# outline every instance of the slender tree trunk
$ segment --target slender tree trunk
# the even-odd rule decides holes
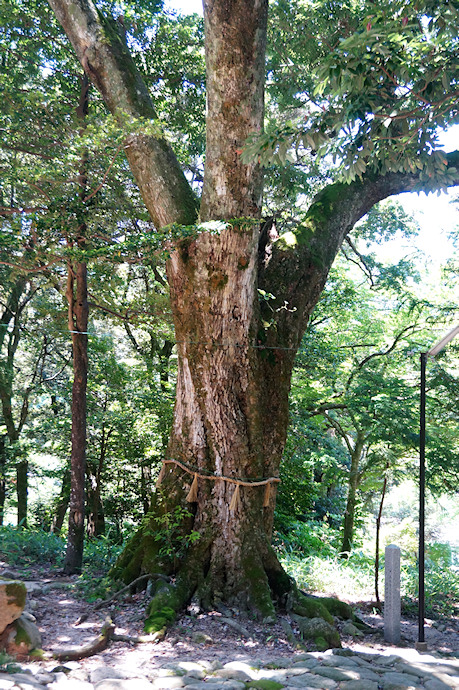
[[[87,295],[87,265],[83,262],[76,262],[74,266],[69,263],[68,270],[67,297],[69,308],[69,329],[72,335],[73,357],[72,418],[71,461],[70,465],[71,481],[68,538],[64,569],[67,574],[77,573],[81,571],[83,557],[84,535],[86,455],[86,404],[88,367],[87,334],[89,310]],[[81,81],[80,103],[77,110],[77,114],[83,123],[88,110],[88,96],[89,82],[85,76]],[[79,178],[80,189],[81,211],[83,218],[87,179],[87,160],[83,155]],[[85,244],[86,225],[84,221],[79,226],[77,232],[77,243],[80,248],[84,248]]]
[[[88,495],[88,518],[87,533],[89,537],[97,537],[105,534],[105,522],[103,506],[101,498],[101,493],[102,471],[105,464],[109,440],[112,430],[107,431],[103,424],[100,450],[96,470],[88,473],[89,486]]]
[[[105,520],[103,506],[100,494],[100,485],[96,476],[92,474],[88,475],[87,509],[88,514],[86,531],[89,538],[96,538],[104,534],[105,534]]]
[[[73,274],[73,269],[69,265],[69,275],[67,296],[69,301],[69,314],[72,318],[69,322],[72,332],[73,358],[72,417],[71,457],[70,467],[71,483],[69,511],[68,536],[64,571],[69,574],[81,572],[83,555],[84,537],[86,450],[86,398],[88,365],[87,342],[88,313],[87,288],[87,271],[85,263],[77,263],[75,278]],[[76,290],[74,298],[74,282],[76,282]]]
[[[345,558],[349,558],[352,547],[354,532],[355,513],[357,497],[357,491],[360,480],[359,466],[364,446],[363,440],[358,437],[353,451],[351,455],[351,464],[348,485],[348,494],[343,525],[341,551],[341,557]]]
[[[18,526],[25,528],[27,527],[28,502],[28,461],[24,459],[16,464],[16,478],[17,500],[17,522]]]
[[[140,481],[141,497],[143,508],[143,512],[146,516],[150,510],[152,506],[151,499],[152,485],[151,478],[151,459],[144,459],[141,464],[141,477]]]
[[[384,477],[379,508],[376,523],[375,564],[375,593],[376,601],[381,609],[381,602],[379,594],[379,568],[380,546],[380,532],[384,501],[385,500],[387,485],[387,478],[389,467],[389,462],[387,462],[385,468]]]
[[[19,440],[21,432],[27,417],[28,407],[28,391],[23,399],[19,419],[14,419],[13,406],[14,360],[20,338],[19,318],[22,310],[21,299],[23,297],[27,282],[21,275],[13,284],[9,293],[6,306],[0,318],[0,351],[3,346],[7,353],[0,363],[0,392],[1,410],[9,441],[12,446]],[[27,523],[28,466],[27,460],[20,460],[16,465],[17,520],[17,524],[26,527]],[[13,321],[13,328],[9,331],[8,326]]]
[[[160,385],[162,392],[166,392],[169,381],[170,360],[173,350],[174,346],[174,342],[169,340],[165,340],[163,345],[159,352],[158,351],[159,363]]]
[[[6,444],[7,438],[7,434],[2,434],[0,437],[0,526],[4,525],[4,518],[6,498],[6,482],[7,460]]]
[[[60,493],[57,502],[54,512],[51,528],[51,532],[57,535],[60,535],[67,510],[69,505],[71,476],[70,469],[66,468],[63,475]]]

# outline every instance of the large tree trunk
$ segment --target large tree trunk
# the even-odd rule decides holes
[[[175,604],[195,593],[205,606],[212,606],[221,599],[258,611],[264,617],[274,617],[273,597],[285,595],[291,586],[269,543],[280,458],[286,437],[289,381],[294,351],[259,350],[258,254],[262,180],[258,164],[243,165],[239,152],[249,134],[261,130],[263,121],[264,56],[267,14],[267,2],[240,1],[238,11],[229,11],[226,3],[211,1],[204,2],[206,35],[208,114],[206,170],[201,208],[201,221],[217,220],[230,221],[215,233],[205,232],[177,247],[168,264],[168,274],[178,347],[178,374],[174,420],[165,469],[163,500],[157,510],[168,511],[184,500],[192,484],[197,489],[187,527],[200,535],[198,541],[189,550],[179,571]],[[135,568],[158,567],[154,540],[140,539],[121,562],[127,566],[126,579],[133,577]]]

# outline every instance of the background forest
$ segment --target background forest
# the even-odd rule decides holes
[[[167,238],[155,234],[123,154],[124,134],[87,81],[48,5],[40,0],[0,2],[0,173],[0,549],[12,562],[26,554],[35,562],[51,560],[62,566],[70,495],[72,396],[75,360],[75,328],[86,333],[88,354],[85,550],[82,580],[106,572],[127,538],[148,512],[172,424],[177,358],[165,265],[168,255]],[[404,592],[408,600],[416,595],[419,356],[457,321],[458,253],[446,258],[439,277],[416,249],[417,224],[396,199],[377,204],[343,244],[301,344],[294,369],[290,401],[290,427],[282,464],[275,519],[275,544],[284,566],[304,590],[331,592],[351,599],[379,597],[383,546],[395,542],[403,549]],[[194,189],[199,193],[203,179],[205,91],[202,18],[162,13],[159,1],[125,3],[117,23],[129,29],[130,46],[144,75],[160,119]],[[459,517],[458,345],[453,343],[428,366],[427,421],[428,522],[427,605],[451,613],[459,601],[459,542],[450,527]],[[302,3],[271,3],[266,115],[268,131],[277,131],[302,108],[317,50],[310,37],[288,27],[301,24]],[[306,204],[332,175],[332,158],[316,156],[314,151],[291,160],[281,146],[265,165],[266,187],[263,213],[268,225],[281,227],[284,239],[302,220]],[[83,272],[87,283],[89,315],[69,314],[69,292]],[[158,524],[156,539],[164,550],[185,548],[172,516]],[[382,260],[380,246],[401,239],[410,243],[412,253]],[[267,290],[258,290],[268,331],[275,297]],[[316,33],[325,33],[326,15],[316,14]]]

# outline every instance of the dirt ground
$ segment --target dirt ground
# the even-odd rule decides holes
[[[25,580],[28,591],[27,610],[34,616],[42,637],[42,647],[50,658],[55,650],[86,644],[97,636],[106,617],[110,616],[116,626],[115,634],[126,638],[121,641],[112,640],[106,650],[98,655],[98,664],[103,659],[104,663],[121,667],[134,664],[140,667],[155,660],[158,665],[178,660],[196,661],[200,659],[225,661],[230,657],[250,658],[265,662],[277,657],[291,656],[296,649],[288,640],[281,619],[288,620],[288,615],[280,616],[276,625],[264,625],[248,618],[236,609],[205,612],[192,605],[180,616],[161,641],[154,644],[136,644],[128,640],[143,635],[143,625],[148,597],[145,591],[133,594],[126,593],[96,612],[94,603],[89,603],[78,595],[77,577],[63,577],[51,569],[29,569],[25,577],[0,561],[0,575]],[[427,619],[425,629],[428,649],[433,652],[459,656],[459,617],[433,621]],[[370,604],[350,602],[355,608],[356,614],[374,629],[374,633],[354,638],[341,632],[342,645],[357,650],[362,645],[381,651],[388,648],[382,634],[383,618]],[[402,620],[402,646],[413,647],[418,635],[417,619],[404,616]],[[313,643],[305,643],[306,650],[315,650]],[[93,661],[89,657],[84,663],[90,668]],[[337,622],[337,626],[342,629],[344,622]],[[295,625],[290,621],[295,633]]]

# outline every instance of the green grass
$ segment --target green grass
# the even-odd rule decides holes
[[[38,529],[20,529],[10,526],[0,527],[0,558],[10,567],[18,571],[25,578],[31,567],[37,567],[62,569],[64,564],[66,544],[65,540],[57,536]],[[91,600],[105,597],[110,588],[110,583],[106,576],[121,550],[123,545],[115,544],[108,539],[103,537],[85,541],[83,560],[83,571],[76,584],[76,592],[86,599]]]
[[[362,539],[362,548],[353,550],[348,560],[339,558],[338,550],[332,546],[339,541],[328,526],[323,527],[319,522],[299,523],[296,528],[289,527],[288,536],[278,535],[277,540],[279,557],[285,569],[296,581],[300,588],[311,593],[331,595],[350,602],[366,601],[370,602],[375,600],[374,582],[374,542],[371,538]],[[444,544],[429,544],[426,561],[425,574],[425,586],[426,612],[430,617],[458,615],[459,611],[459,569],[451,564],[451,556]],[[417,610],[418,584],[418,572],[412,540],[406,537],[407,529],[405,524],[405,532],[399,535],[394,541],[402,546],[401,563],[401,591],[404,608],[408,612]],[[384,551],[382,547],[380,557],[379,591],[382,598],[384,594]],[[305,535],[304,541],[301,540],[301,535]]]
[[[340,599],[354,601],[374,599],[374,579],[371,562],[363,558],[351,558],[347,561],[340,559],[337,555],[324,557],[316,554],[304,557],[291,554],[281,556],[281,562],[286,570],[296,581],[300,588],[311,593],[321,593],[336,596]]]

